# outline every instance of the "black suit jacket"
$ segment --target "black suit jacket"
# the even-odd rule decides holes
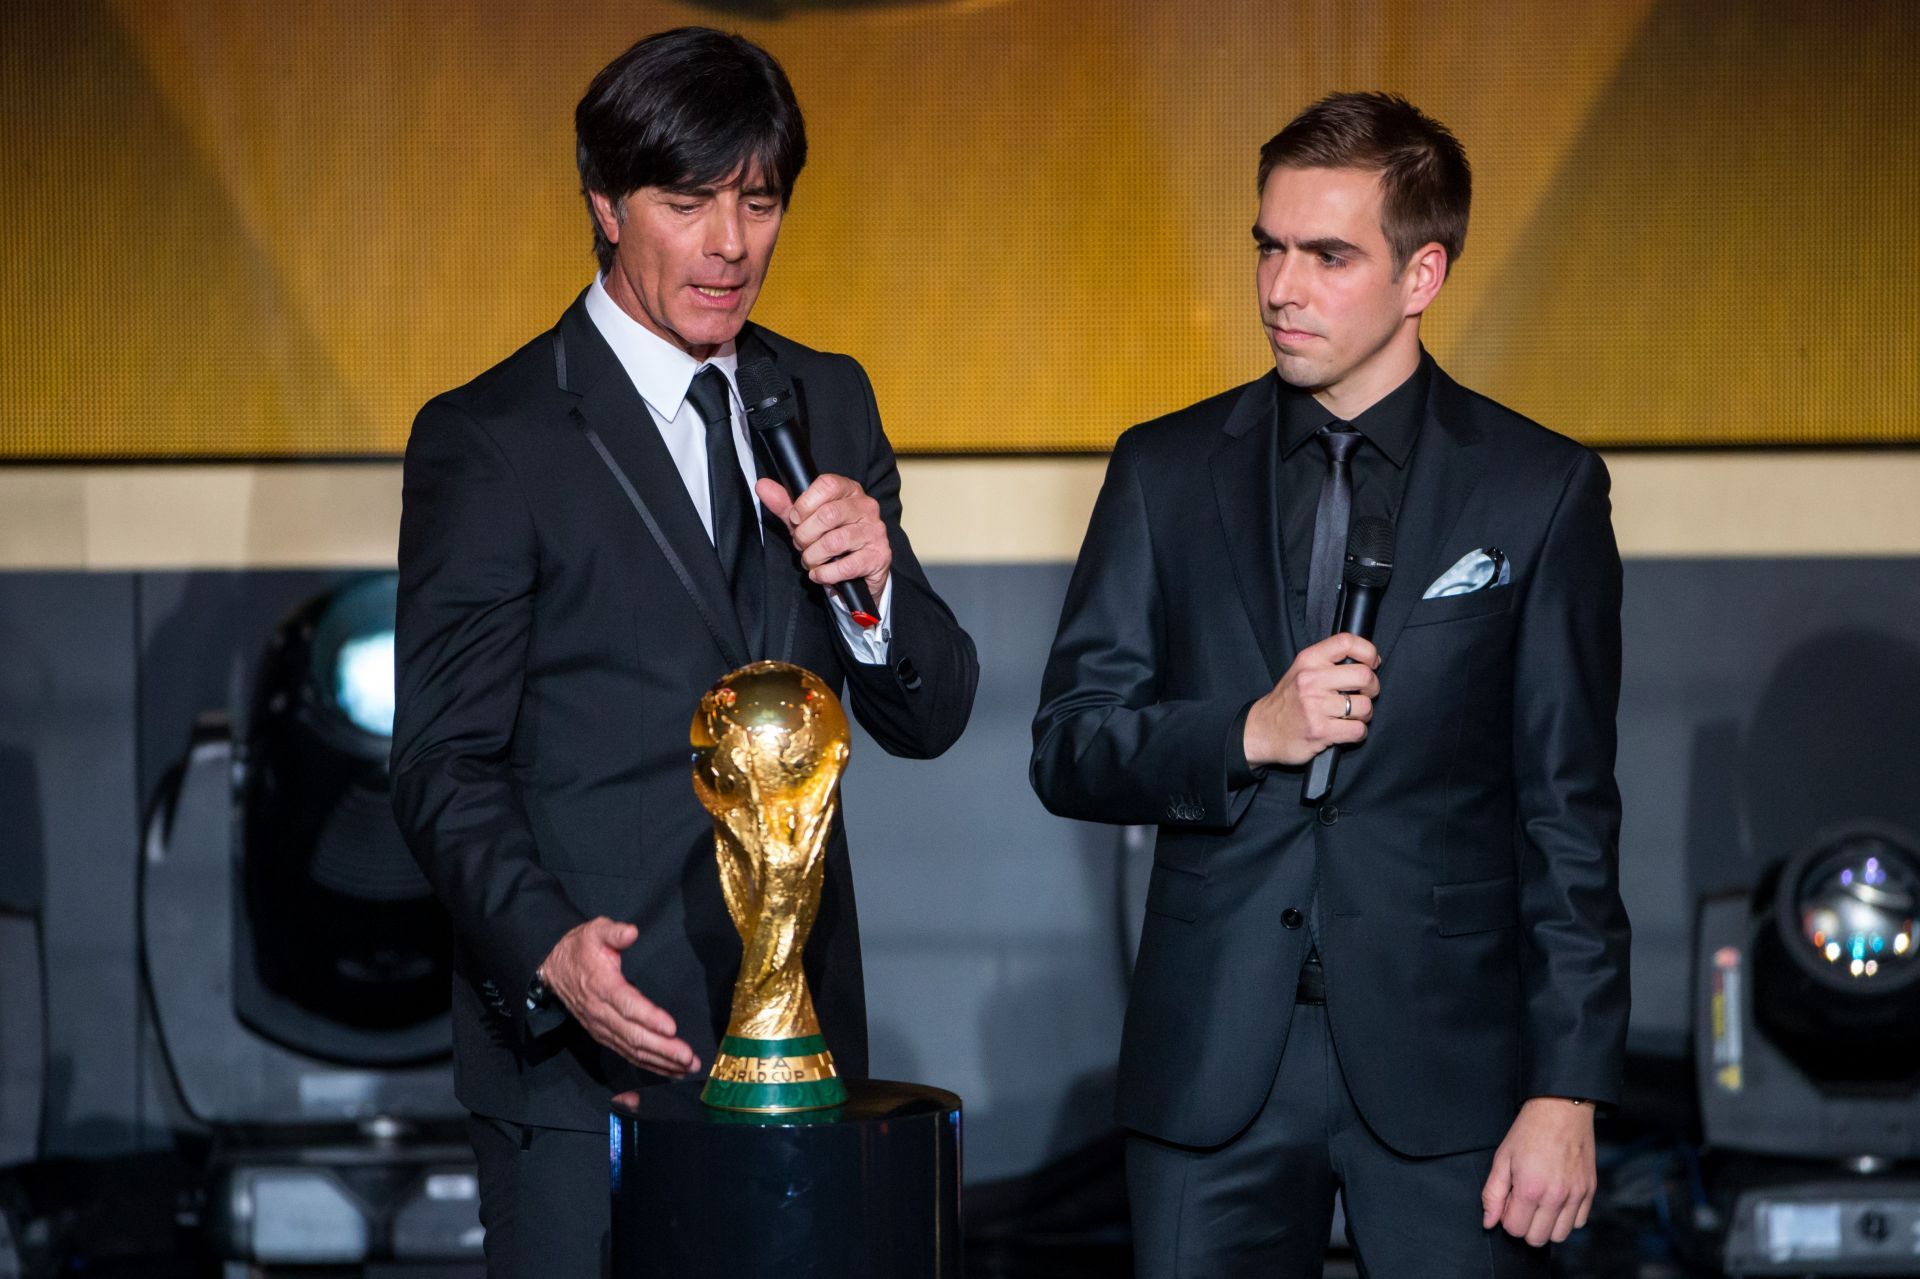
[[[680,1035],[707,1064],[723,1031],[742,947],[720,893],[709,819],[691,788],[688,729],[700,694],[723,674],[758,657],[776,657],[811,669],[851,700],[852,713],[890,754],[934,757],[963,731],[978,678],[973,644],[929,584],[899,524],[898,474],[864,371],[850,358],[816,352],[749,325],[739,341],[743,359],[768,354],[792,381],[805,408],[817,470],[854,477],[880,502],[893,549],[890,656],[883,666],[858,663],[776,521],[765,526],[767,648],[750,653],[711,543],[643,401],[578,300],[554,328],[466,386],[433,399],[419,414],[406,450],[397,633],[397,702],[392,761],[393,806],[412,850],[451,916],[457,939],[454,1015],[457,1095],[471,1110],[508,1121],[600,1131],[611,1093],[653,1080],[601,1048],[561,1012],[528,1017],[524,996],[536,968],[567,929],[597,914],[637,924],[641,936],[622,961],[629,980],[677,1019]],[[805,955],[821,1023],[843,1074],[867,1073],[863,983],[847,843],[837,821],[828,850],[822,906]]]
[[[1462,388],[1436,369],[1398,520],[1396,565],[1376,627],[1382,689],[1368,741],[1342,759],[1329,804],[1317,811],[1300,803],[1301,769],[1276,769],[1236,790],[1239,742],[1229,740],[1241,709],[1275,685],[1303,644],[1286,610],[1276,484],[1276,374],[1126,432],[1117,444],[1067,596],[1034,727],[1033,787],[1062,816],[1160,827],[1121,1054],[1118,1111],[1123,1124],[1173,1142],[1206,1147],[1232,1138],[1261,1108],[1287,1036],[1296,981],[1314,929],[1297,925],[1316,900],[1332,1030],[1355,1102],[1386,1143],[1413,1156],[1496,1145],[1527,1095],[1617,1099],[1628,1010],[1627,923],[1617,889],[1618,796],[1613,777],[1619,670],[1620,564],[1610,528],[1607,473],[1597,455]],[[1513,565],[1510,586],[1424,601],[1425,587],[1468,551],[1500,547]]]

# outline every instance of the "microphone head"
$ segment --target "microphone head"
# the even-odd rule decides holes
[[[1342,578],[1346,586],[1383,590],[1388,584],[1393,570],[1394,526],[1390,520],[1377,517],[1363,516],[1354,519],[1351,525]]]
[[[796,412],[792,384],[770,359],[762,357],[741,364],[736,372],[737,383],[746,411],[748,425],[757,432],[776,429],[794,422]]]

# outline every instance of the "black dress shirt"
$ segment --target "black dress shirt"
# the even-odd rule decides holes
[[[1306,634],[1305,606],[1311,562],[1313,533],[1320,488],[1327,471],[1327,454],[1312,437],[1336,419],[1307,392],[1282,383],[1279,389],[1278,425],[1280,445],[1276,479],[1288,602],[1299,641],[1303,647],[1327,637]],[[1365,439],[1351,459],[1352,519],[1369,516],[1397,522],[1405,486],[1407,466],[1425,413],[1431,376],[1432,359],[1424,351],[1416,369],[1401,385],[1349,422]]]
[[[1307,634],[1305,611],[1315,518],[1321,484],[1327,472],[1327,454],[1312,437],[1337,420],[1309,392],[1280,383],[1277,420],[1279,443],[1276,483],[1286,583],[1286,601],[1302,648],[1327,637]],[[1370,516],[1397,522],[1413,447],[1426,413],[1434,361],[1424,350],[1415,371],[1398,387],[1348,423],[1363,436],[1364,442],[1351,458],[1352,496],[1351,518]],[[1236,718],[1226,746],[1231,787],[1251,785],[1265,771],[1248,765],[1244,750],[1244,727],[1251,703]]]

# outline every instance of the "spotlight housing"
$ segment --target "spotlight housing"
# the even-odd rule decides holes
[[[391,813],[387,769],[394,693],[392,657],[396,576],[384,574],[357,581],[307,602],[277,627],[261,669],[243,769],[244,829],[242,944],[235,947],[236,1006],[248,1025],[286,1046],[327,1059],[372,1064],[432,1059],[448,1052],[451,934],[443,912],[405,846]]]

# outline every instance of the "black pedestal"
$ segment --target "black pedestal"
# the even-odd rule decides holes
[[[612,1249],[614,1279],[724,1275],[739,1279],[958,1279],[961,1273],[960,1206],[960,1101],[953,1094],[926,1086],[882,1081],[848,1081],[849,1101],[832,1110],[781,1116],[750,1116],[710,1110],[699,1102],[702,1079],[642,1090],[637,1107],[615,1106],[610,1119],[613,1200]]]

